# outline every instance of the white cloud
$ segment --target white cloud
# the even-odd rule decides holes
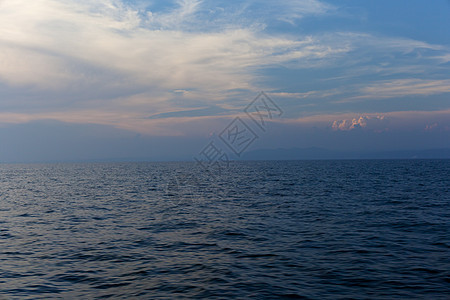
[[[377,82],[361,89],[362,96],[357,97],[360,98],[370,98],[368,97],[385,98],[400,97],[414,95],[418,95],[425,96],[450,92],[450,80],[436,80],[414,79],[399,79],[397,80]]]
[[[212,2],[196,0],[178,0],[174,8],[161,11],[145,12],[118,0],[33,0],[5,0],[0,2],[0,82],[12,86],[14,91],[25,86],[39,96],[29,119],[51,118],[75,122],[101,123],[143,132],[167,132],[166,128],[144,118],[149,115],[205,105],[209,102],[220,102],[241,92],[254,93],[262,89],[276,89],[260,83],[262,75],[258,71],[267,67],[310,68],[332,65],[339,59],[348,64],[350,54],[365,49],[381,52],[410,53],[420,48],[445,52],[443,47],[406,39],[394,39],[358,33],[329,33],[313,35],[280,35],[263,30],[270,17],[292,23],[308,15],[322,15],[332,12],[335,7],[316,0],[275,2],[266,0],[257,5],[248,0],[232,9],[227,1]],[[450,85],[447,79],[436,82],[409,79],[395,82],[383,82],[360,88],[363,94],[390,97],[410,92],[413,85],[416,92],[426,94],[447,91]],[[13,97],[9,100],[3,99],[0,105],[17,114],[3,115],[8,122],[28,120],[23,107],[29,104]],[[325,97],[338,94],[336,90],[321,90],[301,93],[280,93],[275,96],[288,98]],[[154,126],[158,129],[147,130],[146,126]],[[231,10],[234,18],[228,19]]]
[[[354,84],[338,89],[334,89],[334,95],[339,95],[341,99],[333,102],[336,103],[346,103],[359,101],[395,98],[414,96],[429,96],[450,93],[450,80],[444,79],[430,79],[408,78],[402,78],[404,79],[382,80],[374,81],[370,83],[358,84]],[[351,91],[351,94],[345,94]]]
[[[332,125],[332,129],[334,130],[338,130],[347,131],[359,128],[365,128],[369,126],[370,129],[374,129],[380,125],[381,122],[385,120],[385,118],[382,114],[381,116],[361,116],[358,118],[339,120],[335,120]],[[378,130],[380,129],[375,129]]]
[[[179,29],[182,24],[193,20],[195,13],[199,11],[200,6],[203,1],[197,0],[177,0],[176,3],[178,7],[168,13],[147,12],[149,18],[148,23],[152,26],[156,28],[167,29],[171,30],[175,29]]]
[[[250,28],[236,28],[212,32],[185,32],[172,25],[173,22],[181,22],[195,13],[201,3],[200,1],[179,1],[180,7],[165,14],[156,14],[151,17],[168,29],[149,28],[140,26],[142,20],[140,14],[118,1],[75,2],[71,1],[36,0],[31,3],[23,0],[3,1],[0,11],[0,58],[1,65],[0,76],[4,81],[17,85],[34,85],[44,88],[60,86],[66,89],[68,81],[80,80],[84,75],[72,65],[83,64],[119,73],[121,82],[124,78],[138,84],[166,89],[207,89],[217,91],[242,88],[246,89],[251,88],[252,78],[249,68],[256,68],[273,64],[280,64],[292,60],[318,57],[322,58],[333,54],[334,50],[328,46],[323,46],[317,41],[311,38],[297,40],[285,37],[265,36]],[[201,20],[197,20],[197,26],[201,26]]]
[[[117,86],[125,82],[129,85],[144,86],[154,89],[169,90],[184,89],[197,90],[195,97],[210,97],[212,93],[218,94],[231,89],[245,89],[256,90],[254,70],[273,65],[306,68],[326,64],[331,59],[343,55],[367,42],[374,46],[378,40],[367,35],[346,33],[300,37],[268,35],[252,27],[226,27],[222,30],[207,31],[202,23],[203,19],[196,15],[206,3],[196,0],[180,0],[177,7],[167,12],[153,12],[149,19],[144,19],[141,13],[117,0],[75,1],[36,0],[32,2],[21,0],[8,0],[0,3],[0,79],[14,85],[33,85],[42,88],[64,89],[75,82],[88,86],[94,81],[96,86],[103,80],[106,86]],[[266,1],[264,8],[271,12],[282,11],[284,16],[289,17],[289,13],[299,16],[327,13],[332,7],[316,0],[283,2],[283,5]],[[434,47],[424,43],[406,40],[400,41],[388,40],[380,44],[386,47],[398,48],[404,52],[419,47]],[[92,79],[90,68],[104,69],[104,73],[115,74],[115,81],[109,76]],[[196,30],[183,31],[179,25],[186,21],[194,22]]]
[[[277,19],[293,24],[297,20],[302,18],[306,16],[317,15],[322,15],[326,14],[335,10],[335,7],[333,5],[323,2],[315,0],[305,0],[301,1],[295,0],[285,0],[281,2],[279,1],[265,0],[263,6],[269,14],[274,14]],[[258,5],[262,5],[259,2]]]

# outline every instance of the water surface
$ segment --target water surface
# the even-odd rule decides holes
[[[234,162],[213,177],[205,173],[194,163],[125,163],[0,165],[0,296],[9,299],[87,298],[140,299],[206,298],[210,299],[245,298],[277,299],[282,298],[317,299],[381,299],[410,298],[447,299],[450,294],[450,160],[368,160],[364,161],[320,161]]]

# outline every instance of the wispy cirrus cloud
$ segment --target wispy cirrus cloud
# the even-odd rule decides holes
[[[205,2],[189,0],[177,1],[173,7],[159,11],[144,11],[117,0],[75,1],[36,0],[31,3],[22,0],[12,1],[0,2],[0,81],[10,88],[9,92],[23,88],[34,90],[34,106],[27,100],[9,98],[1,100],[0,105],[12,112],[22,112],[33,107],[34,112],[42,111],[68,114],[67,119],[71,119],[69,115],[75,111],[97,109],[100,115],[104,110],[119,112],[128,115],[140,114],[141,118],[157,113],[165,113],[187,108],[203,107],[213,102],[221,101],[241,90],[247,96],[263,88],[257,84],[258,70],[265,67],[285,64],[297,60],[322,59],[347,50],[336,45],[323,45],[321,41],[310,36],[294,37],[266,34],[261,26],[236,22],[222,28],[205,29],[203,22],[208,6]],[[321,13],[321,1],[308,1],[300,8],[293,2],[286,5],[296,5],[295,11],[302,11],[303,15]],[[244,8],[237,16],[250,21]],[[261,20],[256,16],[253,24],[260,24]],[[180,90],[189,91],[185,93],[175,92]],[[92,122],[102,119],[93,117]],[[226,22],[219,18],[217,22]]]
[[[398,80],[379,82],[370,85],[362,89],[363,95],[360,97],[376,97],[380,98],[389,97],[387,98],[396,97],[401,97],[413,95],[429,95],[445,93],[450,93],[450,80],[434,80],[412,79],[400,79]]]
[[[168,30],[172,30],[176,29],[180,30],[181,25],[187,26],[186,25],[191,22],[195,22],[195,14],[199,12],[201,5],[203,1],[199,0],[178,0],[175,4],[175,8],[167,12],[163,12],[161,13],[149,11],[147,13],[148,19],[142,20],[154,28]]]
[[[223,90],[241,88],[248,88],[252,81],[248,68],[280,63],[305,57],[325,57],[333,52],[333,48],[322,46],[311,38],[297,39],[265,35],[251,28],[234,28],[211,32],[200,31],[196,32],[184,31],[171,23],[183,22],[194,15],[202,1],[178,1],[179,7],[166,13],[151,14],[149,20],[143,20],[140,14],[119,1],[72,2],[68,1],[37,0],[30,5],[25,1],[4,1],[0,13],[1,27],[0,31],[3,63],[0,73],[0,77],[8,83],[18,85],[35,85],[42,88],[55,87],[59,84],[61,88],[66,88],[68,84],[85,80],[84,85],[92,81],[86,74],[93,69],[101,69],[109,73],[116,73],[116,85],[125,78],[130,81],[163,89],[180,89],[187,88]],[[162,29],[142,26],[145,21],[162,25]],[[196,20],[196,26],[201,27],[201,20]],[[106,76],[105,81],[111,82],[112,78]]]
[[[407,79],[385,80],[377,81],[363,85],[359,85],[353,86],[355,93],[336,102],[342,103],[358,101],[362,101],[366,99],[373,99],[375,100],[391,98],[398,98],[412,96],[429,96],[450,93],[450,80],[432,80],[420,79],[414,78],[416,79]]]

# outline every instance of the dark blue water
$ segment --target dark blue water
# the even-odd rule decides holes
[[[450,160],[445,160],[236,162],[213,176],[203,173],[196,163],[151,163],[0,165],[0,299],[47,299],[51,298],[78,299],[106,298],[121,299],[227,298],[276,299],[286,298],[313,299],[407,299],[450,299]]]

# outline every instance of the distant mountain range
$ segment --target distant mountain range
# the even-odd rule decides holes
[[[242,160],[303,160],[326,159],[450,159],[450,148],[439,149],[417,150],[391,151],[370,151],[364,152],[358,151],[338,151],[321,148],[311,147],[313,148],[293,148],[287,149],[283,148],[273,149],[262,149],[250,151],[243,153]]]

